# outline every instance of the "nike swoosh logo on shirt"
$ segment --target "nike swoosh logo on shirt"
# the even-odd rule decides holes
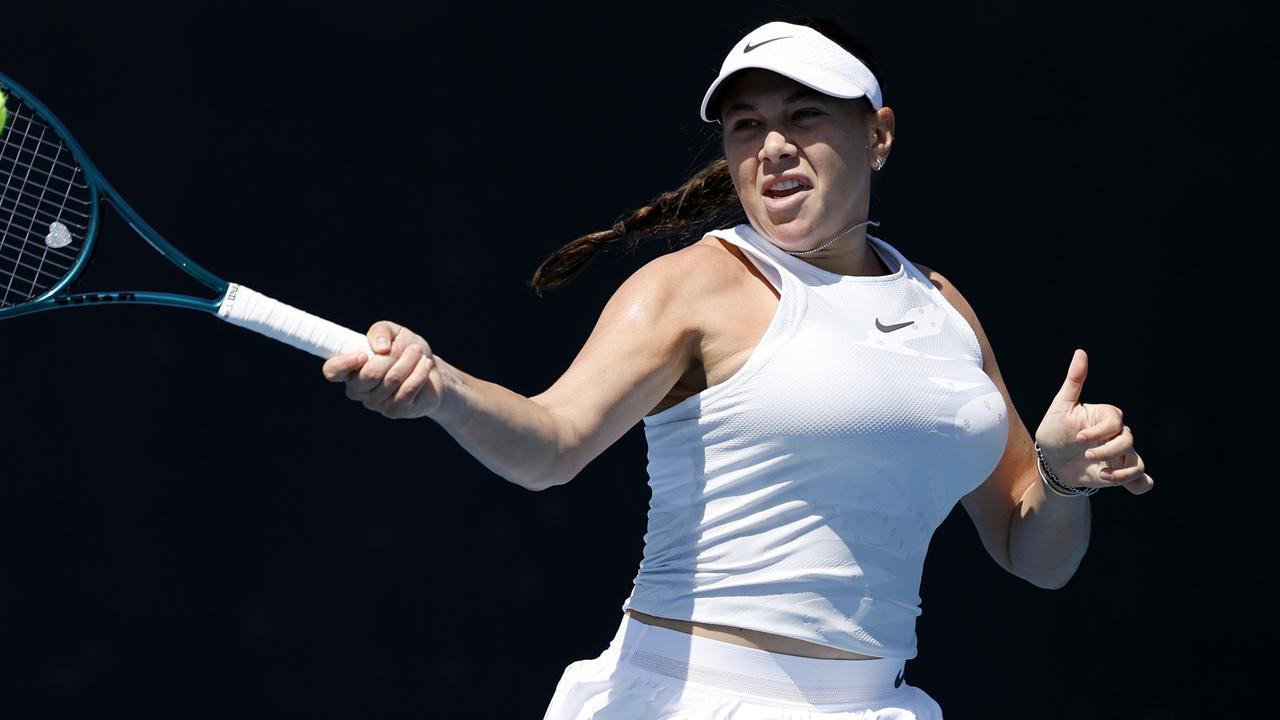
[[[748,53],[761,46],[778,40],[793,37],[791,36],[781,36],[760,42],[753,45],[749,42],[744,48],[743,53]]]
[[[886,333],[895,331],[895,330],[903,328],[914,323],[914,321],[908,321],[903,323],[885,326],[877,318],[875,323],[878,330]]]

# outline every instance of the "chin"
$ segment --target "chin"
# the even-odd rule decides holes
[[[803,249],[811,244],[814,236],[812,227],[807,221],[796,219],[779,224],[771,223],[754,223],[755,227],[766,237],[778,244],[792,250]]]

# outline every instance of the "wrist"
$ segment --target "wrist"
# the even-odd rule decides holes
[[[1063,497],[1087,497],[1097,492],[1097,487],[1080,487],[1068,485],[1060,480],[1049,465],[1039,444],[1035,441],[1034,445],[1037,456],[1037,466],[1042,482],[1048,491]]]
[[[437,396],[436,406],[424,413],[425,417],[433,420],[442,425],[446,425],[458,422],[456,418],[449,417],[448,413],[451,408],[446,406],[457,405],[455,397],[453,403],[449,402],[451,396],[456,395],[463,384],[456,368],[447,363],[438,355],[432,355],[433,367],[430,373],[436,375],[438,379],[438,384],[434,383],[428,377],[428,383]]]

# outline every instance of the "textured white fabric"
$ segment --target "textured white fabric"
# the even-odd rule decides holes
[[[756,68],[774,71],[830,96],[841,98],[866,97],[877,111],[883,104],[881,90],[872,72],[862,61],[835,42],[810,27],[775,21],[756,28],[739,41],[726,55],[717,78],[705,92],[700,111],[703,120],[713,122],[718,120],[719,108],[712,105],[716,95],[730,75],[745,69]]]
[[[644,552],[631,594],[621,606],[657,616],[754,629],[883,658],[914,658],[921,574],[929,539],[959,499],[988,477],[1002,456],[1009,429],[1003,397],[982,369],[981,349],[972,328],[920,271],[887,242],[871,236],[868,241],[892,273],[881,276],[842,276],[786,254],[746,224],[713,233],[742,248],[782,294],[776,314],[746,364],[730,378],[644,419],[651,496]]]
[[[348,352],[363,351],[371,358],[375,355],[368,344],[366,336],[295,308],[242,285],[231,284],[218,310],[218,317],[230,323],[253,331],[325,359]]]
[[[640,623],[624,614],[615,637],[597,658],[574,662],[565,669],[544,715],[544,720],[724,720],[942,720],[939,704],[921,690],[904,682],[904,660],[838,660],[806,658],[762,651]]]

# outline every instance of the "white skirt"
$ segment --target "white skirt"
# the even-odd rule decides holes
[[[641,623],[624,613],[616,635],[599,657],[573,662],[563,671],[543,720],[831,720],[942,720],[941,708],[929,695],[903,681],[904,659],[851,660],[808,658],[769,652]]]

